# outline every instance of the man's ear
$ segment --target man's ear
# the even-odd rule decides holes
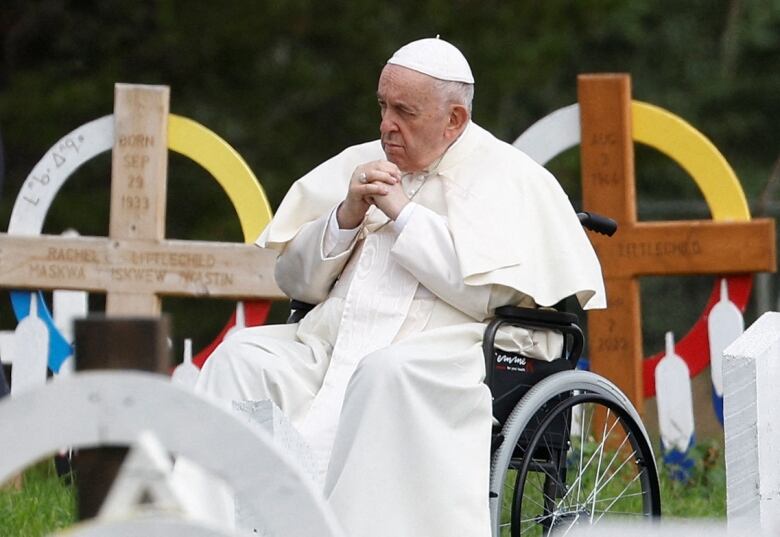
[[[469,119],[469,113],[465,106],[460,104],[453,104],[450,109],[449,120],[446,128],[447,136],[453,139],[461,133]]]

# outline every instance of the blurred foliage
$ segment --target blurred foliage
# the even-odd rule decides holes
[[[4,0],[0,6],[0,125],[5,145],[6,172],[0,214],[4,229],[15,197],[26,175],[49,147],[64,134],[90,120],[112,112],[113,84],[117,81],[171,85],[171,111],[202,122],[233,145],[254,170],[275,207],[293,180],[346,146],[376,137],[378,125],[374,93],[379,70],[395,49],[409,40],[439,34],[459,46],[470,60],[476,79],[475,120],[509,142],[537,119],[576,100],[576,75],[585,72],[631,72],[635,98],[662,106],[688,120],[711,139],[734,166],[750,199],[760,194],[778,153],[776,118],[780,117],[780,70],[776,69],[780,46],[780,0],[633,0],[506,2],[495,0],[397,0],[391,3],[251,0],[232,1],[180,0]],[[170,157],[168,237],[239,241],[243,238],[229,202],[202,169],[183,158]],[[73,226],[83,234],[103,235],[107,232],[110,159],[106,156],[83,166],[61,192],[47,217],[45,232],[56,233]],[[640,216],[650,219],[655,215],[642,211],[642,200],[699,199],[697,189],[676,166],[652,150],[637,151]],[[214,335],[233,306],[225,304],[204,308],[189,301],[169,301],[180,337],[196,336],[196,347]],[[577,205],[579,196],[579,162],[576,151],[569,151],[549,164]],[[681,211],[663,218],[690,217]]]

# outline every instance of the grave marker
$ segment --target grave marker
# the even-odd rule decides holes
[[[166,241],[164,237],[168,132],[168,87],[116,84],[114,105],[111,212],[108,238],[28,236],[33,230],[25,228],[25,236],[0,234],[0,286],[18,288],[69,289],[107,292],[106,311],[108,315],[159,315],[161,294],[239,298],[278,298],[283,296],[270,277],[274,256],[251,245],[190,241]],[[30,208],[45,210],[62,182],[51,180],[62,169],[78,167],[78,153],[96,151],[96,141],[79,133],[63,140],[36,168],[25,183],[20,198]],[[80,474],[80,514],[82,518],[95,514],[104,493],[96,483],[110,482],[111,466],[116,467],[124,454],[124,449],[99,454],[82,452],[78,463]],[[139,353],[134,341],[122,343],[117,340],[104,340],[90,351],[86,340],[79,355],[88,362],[79,365],[80,369],[116,367],[166,371],[159,363],[142,364],[143,359],[159,357],[162,353]],[[33,314],[21,321],[17,332],[23,332],[27,324],[42,328],[38,316]],[[39,306],[39,294],[30,294],[32,305]],[[25,370],[18,359],[14,370]],[[31,346],[25,345],[10,345],[11,349]],[[87,475],[90,471],[95,474],[94,480]],[[245,212],[240,215],[244,227]],[[228,194],[235,198],[235,188]]]
[[[276,254],[247,244],[170,240],[164,238],[167,147],[168,87],[117,84],[115,90],[115,125],[112,167],[111,213],[108,238],[0,235],[0,286],[33,289],[71,289],[107,293],[106,312],[110,315],[155,315],[160,313],[160,295],[233,298],[280,298],[284,296],[273,281],[272,269]],[[37,183],[27,181],[25,188],[33,186],[28,202],[33,204],[39,199],[34,187]]]
[[[745,273],[743,272],[775,271],[774,222],[768,219],[723,223],[706,220],[689,220],[677,222],[637,222],[631,116],[630,79],[628,75],[581,75],[578,79],[578,96],[580,113],[583,202],[585,209],[610,216],[619,223],[618,231],[612,239],[590,234],[602,265],[608,298],[609,309],[589,312],[588,326],[591,369],[615,381],[639,409],[643,409],[642,346],[638,277],[646,275]]]
[[[687,173],[701,191],[715,222],[749,221],[751,217],[746,198],[736,175],[726,159],[706,137],[683,119],[668,111],[648,103],[632,100],[631,107],[633,141],[653,148],[674,161]],[[554,111],[527,128],[512,144],[545,166],[552,158],[581,143],[580,104],[574,104]],[[684,337],[676,343],[675,350],[687,364],[693,376],[699,374],[709,363],[707,317],[720,295],[717,282],[699,318]],[[742,312],[746,307],[753,277],[749,274],[733,274],[725,277],[728,282],[730,299]],[[664,352],[658,352],[643,361],[644,396],[649,397],[656,395],[654,371]]]
[[[101,153],[111,151],[115,136],[114,115],[110,114],[88,122],[67,133],[50,147],[29,173],[14,203],[8,226],[8,233],[18,235],[37,235],[41,233],[47,213],[57,193],[78,168]],[[265,195],[254,174],[238,153],[218,135],[196,122],[175,114],[168,114],[168,149],[188,158],[206,170],[225,192],[236,211],[243,234],[244,242],[252,243],[271,218],[271,210]],[[50,330],[49,368],[57,374],[64,359],[73,354],[71,346],[56,327],[39,291],[39,314]],[[247,317],[253,325],[264,324],[270,304],[269,300],[253,300],[248,302]],[[19,321],[28,314],[29,291],[11,291],[11,300],[15,315]],[[195,362],[200,365],[206,356],[201,350]]]

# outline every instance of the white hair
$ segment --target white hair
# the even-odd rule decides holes
[[[472,105],[474,94],[474,84],[463,82],[434,79],[434,85],[447,103],[455,103],[464,105],[468,111],[470,116],[472,111]]]

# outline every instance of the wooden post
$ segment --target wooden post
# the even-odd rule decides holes
[[[631,116],[630,112],[631,90],[629,77],[594,76],[588,78],[580,77],[578,87],[581,115],[581,164],[583,180],[583,204],[586,209],[609,216],[617,221],[621,233],[625,226],[636,221],[633,142],[631,135]],[[635,404],[643,400],[641,369],[641,341],[640,310],[638,280],[630,277],[607,278],[605,282],[609,306],[607,310],[593,311],[588,317],[591,370],[598,372],[610,371],[609,376]]]
[[[604,273],[609,309],[591,311],[588,318],[589,352],[592,370],[612,380],[627,394],[639,411],[643,413],[642,344],[639,277],[645,275],[698,274],[717,274],[774,271],[776,267],[774,222],[769,219],[722,223],[705,220],[641,223],[637,221],[631,115],[631,97],[630,76],[622,74],[578,76],[578,96],[581,118],[581,165],[584,209],[613,217],[619,224],[618,232],[611,238],[590,234]]]
[[[75,322],[76,365],[78,371],[93,369],[138,369],[167,374],[169,367],[168,337],[169,323],[167,316],[155,318],[111,318],[103,316],[92,316]],[[78,516],[81,521],[96,516],[127,452],[126,447],[105,447],[93,449],[80,450],[74,458],[74,468],[76,472]]]
[[[165,234],[165,211],[167,184],[167,131],[169,104],[169,88],[162,86],[149,86],[117,84],[115,88],[115,137],[112,155],[112,176],[109,236],[114,239],[140,239],[162,240]],[[160,299],[154,294],[139,294],[114,291],[108,294],[106,301],[106,312],[110,314],[157,314],[160,310]]]
[[[95,369],[136,369],[164,374],[168,374],[170,365],[168,336],[169,332],[169,320],[167,316],[155,317],[112,317],[94,314],[75,322],[75,340],[77,369],[81,371]]]

